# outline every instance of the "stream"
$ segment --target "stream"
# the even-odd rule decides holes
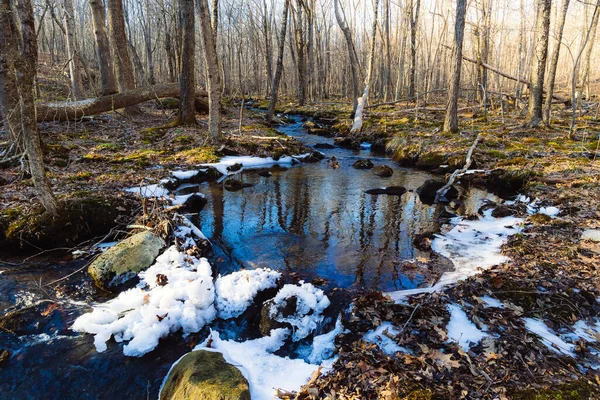
[[[193,220],[213,244],[213,253],[209,260],[219,275],[245,268],[271,268],[303,280],[316,282],[329,293],[333,290],[352,291],[366,289],[389,291],[414,288],[429,283],[420,273],[405,273],[400,266],[402,260],[428,257],[412,245],[415,235],[439,230],[439,209],[421,202],[415,190],[434,175],[418,170],[399,168],[388,158],[372,154],[368,148],[357,151],[336,147],[326,148],[318,147],[326,157],[322,162],[301,164],[288,168],[270,168],[271,176],[262,176],[252,170],[243,170],[237,177],[252,186],[236,192],[226,191],[220,183],[205,183],[185,190],[198,191],[207,196],[208,204]],[[76,333],[68,329],[77,317],[90,310],[89,304],[107,300],[106,296],[95,289],[86,273],[77,273],[55,286],[45,285],[83,267],[86,260],[65,258],[12,264],[0,264],[0,308],[2,312],[29,307],[23,314],[27,323],[16,333],[0,329],[0,350],[7,349],[13,354],[7,364],[0,368],[0,399],[136,399],[157,398],[159,387],[171,364],[206,337],[208,327],[186,337],[176,334],[162,340],[157,348],[143,357],[125,357],[121,345],[111,340],[105,353],[96,352],[92,335]],[[308,134],[302,126],[301,117],[294,117],[294,123],[279,127],[280,131],[312,147],[318,144],[333,144],[333,139]],[[254,337],[258,335],[243,315],[236,319],[212,323],[229,338]],[[486,199],[497,200],[494,195],[472,188],[463,198],[467,213],[474,213]],[[389,165],[395,172],[388,178],[378,177],[370,171],[352,168],[355,161],[367,157],[376,165]],[[365,190],[400,185],[408,190],[403,196],[365,194]],[[328,161],[334,155],[340,167],[331,169]],[[45,316],[43,322],[26,316],[41,314]]]

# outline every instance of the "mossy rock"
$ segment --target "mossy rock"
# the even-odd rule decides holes
[[[152,264],[162,248],[165,247],[165,242],[159,237],[148,231],[142,231],[120,242],[103,253],[89,266],[88,271],[97,287],[107,289],[119,282],[119,277],[125,277],[129,274],[139,272],[147,268]]]
[[[416,166],[423,169],[433,169],[437,168],[441,165],[447,164],[447,156],[441,153],[437,152],[430,152],[424,154],[420,156],[416,162]]]
[[[159,395],[159,400],[180,400],[189,399],[218,400],[251,400],[249,384],[240,371],[232,365],[226,362],[221,353],[198,350],[185,355],[171,370]]]
[[[134,200],[124,197],[98,195],[91,192],[81,191],[73,194],[58,201],[59,209],[58,215],[54,216],[46,211],[43,207],[38,206],[30,210],[21,210],[18,217],[12,216],[5,232],[6,242],[16,244],[21,248],[50,249],[75,246],[90,239],[106,234],[109,230],[117,225],[117,221],[121,215],[129,215],[136,204]]]

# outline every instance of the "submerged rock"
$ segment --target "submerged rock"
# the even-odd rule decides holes
[[[205,197],[198,194],[194,194],[189,197],[185,201],[180,209],[181,212],[192,213],[198,213],[204,208],[207,203],[207,201]]]
[[[227,171],[234,172],[241,170],[243,168],[243,164],[239,163],[236,163],[227,167]]]
[[[215,400],[250,400],[249,383],[238,369],[225,361],[221,353],[202,350],[190,352],[179,360],[171,370],[159,395],[159,400],[177,400],[192,399]]]
[[[334,145],[327,143],[318,143],[314,145],[315,150],[316,149],[334,149],[335,147]]]
[[[8,312],[4,315],[0,317],[0,331],[7,333],[11,333],[19,336],[28,335],[33,335],[45,333],[56,333],[63,334],[68,332],[65,325],[61,314],[64,313],[59,304],[50,300],[43,300],[29,306]]]
[[[429,205],[434,203],[437,191],[443,187],[447,183],[443,181],[435,179],[429,179],[422,184],[417,190],[420,199],[423,204],[429,204]],[[448,201],[454,199],[458,197],[458,191],[452,185],[444,196]]]
[[[314,151],[309,154],[309,155],[302,158],[301,160],[304,162],[311,163],[318,162],[324,159],[325,157],[326,156],[322,153],[318,151]]]
[[[393,169],[390,167],[386,165],[378,165],[380,166],[375,166],[372,171],[372,173],[378,176],[383,177],[389,177],[393,175]]]
[[[374,164],[368,159],[362,159],[357,161],[353,164],[353,166],[354,168],[359,169],[370,169],[374,167]]]
[[[148,231],[142,231],[120,242],[103,253],[89,266],[88,271],[92,277],[96,286],[105,289],[113,287],[119,278],[125,278],[129,274],[139,272],[147,268],[152,264],[162,248],[165,247],[165,242],[159,237]]]
[[[267,170],[260,170],[258,173],[259,176],[264,177],[271,177],[273,175],[271,171]]]
[[[365,193],[373,195],[387,195],[402,196],[407,191],[404,187],[398,186],[389,186],[391,187],[378,188],[366,190]]]
[[[224,186],[225,190],[230,191],[238,191],[244,188],[250,187],[254,185],[249,183],[245,183],[239,180],[235,179],[229,179],[224,182]]]

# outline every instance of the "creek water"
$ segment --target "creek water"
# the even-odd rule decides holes
[[[321,150],[327,158],[321,162],[297,165],[287,169],[273,168],[268,178],[250,170],[241,172],[238,177],[252,186],[236,192],[225,191],[220,183],[205,183],[194,189],[206,195],[208,204],[195,221],[213,244],[211,263],[218,273],[223,274],[244,268],[269,267],[309,281],[319,279],[325,288],[396,290],[413,288],[425,283],[422,275],[402,273],[400,261],[425,256],[411,244],[415,234],[439,230],[436,207],[421,203],[415,190],[432,175],[417,170],[397,168],[390,159],[372,154],[368,149],[356,151],[335,147]],[[0,265],[0,312],[28,307],[23,314],[27,323],[17,331],[0,330],[0,349],[8,349],[13,354],[7,364],[0,368],[0,399],[137,399],[156,398],[160,384],[170,365],[206,336],[207,329],[184,338],[177,334],[162,340],[155,350],[140,358],[123,356],[121,345],[111,341],[106,352],[96,353],[92,335],[73,333],[69,328],[77,317],[88,310],[90,302],[106,300],[106,296],[95,289],[84,272],[77,273],[56,285],[45,285],[85,266],[85,260],[53,260]],[[333,143],[332,139],[306,134],[299,117],[294,123],[280,127],[280,131],[310,146]],[[375,165],[388,165],[395,170],[389,178],[376,177],[370,170],[356,170],[351,165],[360,158],[370,158]],[[248,320],[240,319],[217,323],[221,332],[229,332],[230,337],[249,336],[239,332],[252,329]],[[369,195],[364,190],[388,186],[402,186],[408,190],[403,196]],[[467,207],[475,211],[488,196],[485,192],[474,191],[464,196]],[[330,168],[328,158],[337,157],[339,168]]]

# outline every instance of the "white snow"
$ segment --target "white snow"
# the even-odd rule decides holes
[[[447,326],[448,338],[458,343],[462,347],[464,351],[468,351],[471,344],[475,344],[488,335],[476,327],[459,305],[455,304],[448,304],[447,308],[451,315],[450,320]]]
[[[277,281],[280,277],[282,273],[267,269],[255,269],[238,271],[225,276],[219,276],[215,282],[216,294],[216,306],[220,318],[227,319],[236,317],[243,313],[252,302],[257,293],[268,288],[273,288],[277,286]]]
[[[181,170],[171,171],[171,175],[177,179],[182,180],[190,179],[191,178],[197,175],[198,175],[199,171],[197,170],[187,170],[185,171]]]
[[[573,344],[567,343],[558,336],[542,321],[536,318],[524,318],[525,326],[526,329],[540,337],[543,344],[551,350],[557,353],[561,353],[567,355],[574,356],[573,350],[575,346]]]
[[[106,242],[100,243],[95,246],[96,247],[104,251],[105,250],[114,246],[119,243],[117,241],[114,241],[110,242]]]
[[[293,328],[293,340],[297,341],[306,337],[317,328],[318,324],[323,320],[322,312],[330,305],[330,301],[321,289],[316,288],[311,284],[300,281],[299,285],[287,284],[282,287],[275,297],[269,311],[271,316],[277,321],[290,324]],[[284,302],[293,297],[297,298],[296,311],[293,315],[286,317],[282,315],[281,310],[285,305]]]
[[[372,144],[367,142],[364,142],[360,143],[360,148],[363,149],[371,149],[372,145]]]
[[[253,156],[229,156],[223,157],[218,163],[204,164],[202,166],[211,166],[217,169],[222,175],[228,175],[231,173],[227,169],[227,167],[237,164],[242,164],[245,169],[261,168],[278,164],[288,164],[290,165],[295,163],[297,158],[301,158],[310,154],[301,154],[303,155],[281,157],[277,160],[275,160],[271,157],[265,157],[265,158]]]
[[[388,293],[393,300],[399,302],[403,299],[414,294],[434,292],[445,286],[467,278],[483,270],[506,261],[507,257],[501,254],[501,247],[505,242],[508,236],[516,234],[522,230],[522,219],[511,216],[500,218],[495,218],[491,216],[493,209],[485,211],[482,219],[470,221],[458,217],[451,220],[454,226],[450,231],[442,235],[437,235],[432,242],[432,250],[450,259],[456,268],[452,271],[445,272],[437,283],[432,287],[404,290]]]
[[[340,334],[344,332],[343,326],[341,322],[341,318],[338,318],[334,328],[330,332],[316,336],[313,339],[312,351],[308,358],[311,364],[318,364],[325,360],[329,359],[333,356],[335,349],[335,338]]]
[[[217,314],[213,304],[215,298],[210,265],[205,258],[197,259],[180,252],[174,245],[157,258],[155,264],[140,274],[140,282],[137,287],[121,293],[118,297],[105,303],[95,306],[92,312],[80,316],[73,325],[72,329],[79,332],[87,332],[95,335],[94,343],[98,352],[106,351],[106,343],[113,335],[117,342],[125,341],[129,342],[124,347],[124,354],[130,356],[141,356],[152,350],[158,345],[159,339],[180,329],[185,333],[197,332],[206,324],[212,321]],[[167,283],[162,287],[156,277],[160,274],[166,276]]]
[[[141,195],[141,196],[146,198],[155,197],[167,197],[169,192],[163,187],[159,183],[150,185],[135,187],[125,189],[125,191]]]
[[[542,214],[547,215],[553,218],[557,217],[560,212],[560,208],[553,206],[541,206],[541,202],[538,198],[533,201],[527,205],[527,212],[530,214]]]
[[[483,296],[479,298],[484,302],[484,308],[488,308],[492,307],[493,308],[504,308],[504,306],[502,302],[497,299],[487,295]]]
[[[390,337],[394,337],[400,333],[390,322],[384,322],[374,330],[369,331],[363,336],[364,341],[376,344],[384,353],[391,356],[398,352],[409,353],[411,352],[407,349],[399,345]]]
[[[299,359],[291,359],[271,354],[280,348],[290,333],[288,329],[276,329],[271,331],[271,335],[257,339],[243,342],[238,342],[231,340],[223,340],[219,338],[219,332],[211,331],[212,343],[212,349],[222,353],[227,362],[238,367],[250,384],[251,399],[256,400],[270,400],[274,398],[276,388],[292,391],[297,391],[309,380],[312,374],[318,367]],[[204,345],[197,346],[194,350],[209,350]]]
[[[583,320],[579,320],[574,324],[573,329],[575,333],[581,338],[588,342],[597,342],[600,337],[600,321],[596,321],[595,323],[591,324]]]
[[[581,236],[581,240],[588,240],[596,242],[600,242],[600,230],[598,230],[588,229],[583,232]]]

